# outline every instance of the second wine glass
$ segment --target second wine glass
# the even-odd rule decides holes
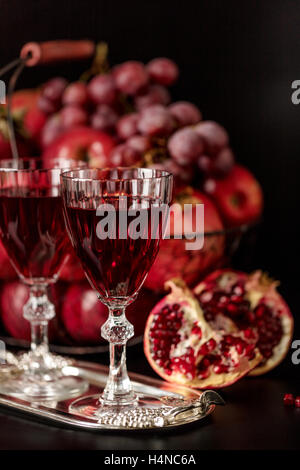
[[[48,343],[48,322],[55,317],[55,309],[48,297],[48,287],[57,281],[60,270],[70,253],[70,246],[64,223],[60,182],[61,169],[81,166],[78,161],[57,159],[46,167],[42,160],[31,158],[0,161],[0,237],[9,257],[20,278],[30,289],[29,299],[24,307],[24,317],[31,323],[31,351],[21,356],[18,362],[25,372],[21,376],[0,381],[0,393],[37,400],[59,400],[78,395],[87,388],[87,384],[79,378],[63,375],[63,368],[67,363],[64,358],[50,354]]]

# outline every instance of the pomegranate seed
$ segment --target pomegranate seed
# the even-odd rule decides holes
[[[202,332],[201,328],[197,325],[194,325],[191,331],[192,334],[196,334],[200,339],[202,336]]]
[[[232,295],[230,299],[233,303],[239,303],[243,302],[243,298],[240,296],[236,295]]]
[[[170,307],[168,306],[164,306],[161,312],[163,315],[164,315],[170,312]]]
[[[216,374],[220,374],[224,372],[224,368],[222,364],[217,364],[219,365],[214,366],[213,370]]]
[[[300,406],[300,396],[297,396],[295,399],[295,405],[298,409]]]
[[[255,336],[252,329],[248,328],[244,330],[244,334],[245,338],[250,339],[255,338]]]
[[[250,344],[252,345],[247,345],[245,349],[245,355],[250,358],[253,354],[253,353],[255,346],[256,345]]]
[[[239,285],[236,285],[233,290],[233,292],[237,295],[241,296],[244,295],[245,291],[243,287]]]
[[[283,400],[285,405],[290,406],[294,405],[294,399],[293,394],[285,394]]]
[[[234,342],[234,338],[232,336],[228,335],[225,337],[225,340],[228,345],[229,344],[233,344]]]
[[[240,356],[244,351],[244,344],[242,342],[238,342],[240,343],[237,343],[235,347],[236,347],[236,350]]]
[[[180,308],[180,305],[178,304],[174,304],[173,306],[173,310],[177,312]]]
[[[206,344],[208,351],[210,352],[214,350],[216,346],[216,342],[212,337]]]
[[[229,303],[227,306],[227,311],[232,315],[234,315],[238,313],[239,307],[236,305],[232,303]]]
[[[256,317],[259,318],[263,317],[265,312],[265,307],[262,305],[261,305],[257,307],[255,311]]]
[[[248,313],[247,311],[247,318],[250,323],[254,323],[255,321],[255,314],[253,312],[249,311]]]
[[[209,375],[209,371],[208,369],[203,371],[198,372],[198,378],[201,380],[206,379]]]
[[[214,295],[210,292],[206,291],[201,295],[200,301],[201,299],[201,302],[206,303],[210,302],[212,300],[213,296]]]

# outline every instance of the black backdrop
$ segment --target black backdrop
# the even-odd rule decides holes
[[[129,59],[148,60],[156,56],[169,56],[177,61],[181,70],[180,80],[173,90],[173,97],[190,100],[198,104],[206,118],[217,120],[228,129],[233,147],[240,162],[246,164],[257,176],[264,186],[266,205],[263,225],[252,265],[266,269],[273,275],[287,280],[298,275],[300,227],[297,223],[299,198],[300,142],[300,107],[291,103],[291,81],[300,78],[300,2],[293,0],[215,0],[179,1],[159,0],[0,0],[0,64],[4,64],[18,55],[21,45],[27,41],[66,38],[82,38],[89,37],[96,40],[107,40],[110,48],[110,60],[112,64]],[[77,77],[85,64],[66,66],[27,70],[22,77],[20,86],[32,86],[52,75],[63,74],[73,79]]]

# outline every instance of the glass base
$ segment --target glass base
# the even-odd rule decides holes
[[[85,392],[88,388],[89,384],[79,377],[71,376],[65,376],[62,374],[56,374],[50,373],[46,376],[39,377],[35,375],[31,375],[27,373],[21,373],[18,377],[6,379],[7,380],[0,381],[0,393],[29,401],[46,401],[51,400],[60,401],[75,397]]]

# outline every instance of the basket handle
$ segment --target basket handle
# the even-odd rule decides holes
[[[24,45],[21,50],[20,55],[21,58],[26,59],[26,66],[32,67],[37,65],[54,63],[66,60],[81,60],[89,58],[94,55],[95,47],[94,42],[89,40],[56,40],[58,41],[39,42],[30,42]]]

